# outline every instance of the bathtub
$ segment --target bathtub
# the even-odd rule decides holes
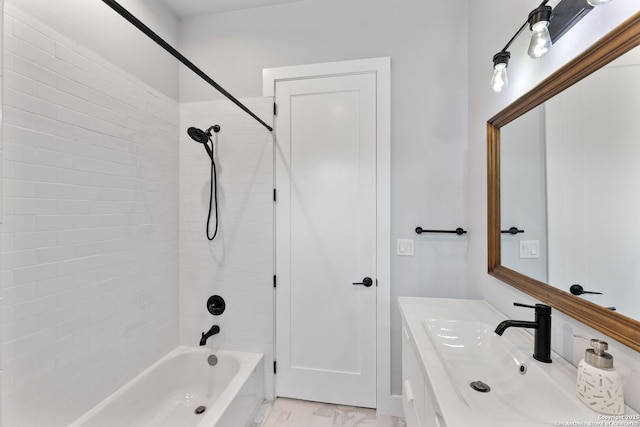
[[[139,427],[242,427],[250,424],[264,400],[264,371],[262,354],[207,349],[181,346],[173,350],[70,425],[70,427],[111,427],[116,426]],[[212,367],[208,359],[211,354],[216,355],[217,363]]]

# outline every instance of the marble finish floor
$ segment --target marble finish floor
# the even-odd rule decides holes
[[[261,427],[407,427],[404,418],[384,416],[376,416],[376,409],[361,408],[283,398],[277,398],[273,404],[265,413]]]

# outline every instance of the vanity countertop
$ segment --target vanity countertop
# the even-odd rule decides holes
[[[554,387],[555,398],[536,410],[528,420],[521,416],[517,419],[500,410],[491,409],[506,404],[484,400],[489,404],[480,406],[467,403],[469,396],[476,400],[475,392],[457,388],[451,378],[451,365],[445,366],[437,349],[427,330],[426,322],[435,319],[488,324],[494,329],[501,321],[509,319],[485,301],[475,300],[431,298],[399,297],[398,302],[404,326],[404,333],[414,344],[414,348],[425,377],[431,385],[439,414],[446,423],[446,427],[511,427],[515,426],[532,427],[572,425],[611,426],[615,425],[640,426],[640,420],[632,409],[627,407],[624,416],[613,416],[601,414],[588,408],[575,396],[576,368],[556,353],[552,352],[552,363],[542,363],[535,360],[531,355],[533,351],[533,335],[521,328],[510,328],[500,339],[507,340],[509,345],[517,349],[518,353],[524,355],[526,364],[531,367],[525,375],[539,375],[542,379],[537,383],[547,382]],[[525,310],[520,320],[533,319],[533,312]],[[487,393],[485,397],[478,397],[478,399],[495,399],[496,394]],[[529,391],[540,396],[545,396],[545,389]],[[512,396],[514,405],[518,405],[518,396]],[[490,379],[486,381],[499,383],[499,379]]]

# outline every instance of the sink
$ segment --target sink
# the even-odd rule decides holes
[[[554,364],[544,364],[535,360],[532,356],[533,348],[533,337],[522,330],[510,330],[501,337],[494,333],[495,325],[475,321],[429,319],[421,321],[455,391],[460,398],[469,408],[480,413],[505,420],[534,421],[551,425],[558,421],[575,418],[575,414],[585,413],[585,407],[573,394],[573,389],[567,390],[561,389],[554,380]]]

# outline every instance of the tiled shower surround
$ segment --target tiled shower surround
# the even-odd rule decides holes
[[[272,366],[273,357],[273,138],[267,130],[228,100],[187,103],[181,104],[180,168],[180,342],[185,345],[198,345],[201,332],[208,331],[212,324],[220,325],[221,332],[208,340],[208,347],[265,353],[265,366]],[[221,131],[214,135],[220,221],[218,236],[210,243],[205,235],[210,189],[210,160],[204,148],[187,136],[186,128],[193,126],[205,130],[215,124],[221,125]],[[244,104],[269,124],[272,117],[273,106],[271,98],[241,99]],[[206,300],[213,294],[221,295],[226,300],[226,311],[215,318],[206,309]],[[272,397],[273,374],[266,368],[266,398]],[[210,228],[212,235],[215,223],[213,213]],[[208,87],[203,83],[203,89],[214,90]]]
[[[64,426],[179,344],[178,301],[179,104],[26,15],[6,5],[4,27],[3,191],[2,208],[3,426]]]
[[[11,6],[5,13],[2,266],[3,355],[2,426],[65,426],[179,344],[198,345],[200,333],[216,323],[222,332],[209,340],[208,347],[265,353],[267,367],[273,361],[273,142],[271,134],[228,100],[180,104]],[[189,125],[205,129],[216,123],[222,127],[216,142],[220,235],[211,243],[204,237],[210,181],[210,161],[203,147],[186,136]],[[241,100],[263,119],[271,121],[272,99],[257,98]],[[205,300],[214,293],[225,297],[226,312],[216,319],[206,311]],[[267,390],[272,390],[273,374],[267,369]],[[203,90],[214,90],[203,83]]]

